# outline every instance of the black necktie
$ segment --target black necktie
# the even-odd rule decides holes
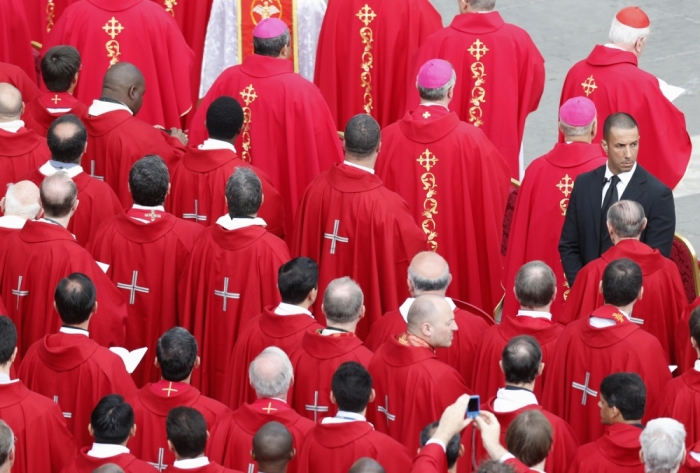
[[[604,197],[601,209],[601,226],[600,245],[601,255],[604,247],[604,243],[608,237],[607,222],[607,214],[610,207],[619,200],[617,185],[620,181],[620,178],[616,175],[614,175],[609,178],[604,178],[604,184],[610,181],[610,185]]]

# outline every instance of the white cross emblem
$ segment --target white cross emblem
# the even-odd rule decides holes
[[[68,412],[62,412],[64,418],[70,419],[72,418],[72,414]],[[58,403],[59,398],[58,396],[54,396],[53,399],[53,400],[57,405]]]
[[[234,293],[229,293],[228,290],[229,282],[229,278],[225,276],[224,281],[224,285],[223,290],[215,290],[214,292],[215,296],[223,297],[223,311],[226,312],[227,310],[227,299],[240,299],[240,294]]]
[[[15,295],[17,299],[16,306],[16,310],[19,310],[19,307],[20,297],[24,297],[28,296],[29,292],[28,290],[23,291],[22,292],[21,287],[23,276],[19,276],[18,282],[18,286],[16,290],[14,289],[11,291],[13,295]]]
[[[167,465],[163,463],[164,459],[164,448],[159,448],[158,459],[158,463],[148,462],[149,464],[153,466],[160,472],[161,472],[166,469],[168,465]]]
[[[305,404],[305,410],[314,412],[314,422],[317,422],[317,412],[329,412],[329,406],[319,406],[318,403],[319,392],[315,390],[314,397],[314,405]]]
[[[349,243],[349,238],[345,237],[338,236],[340,221],[335,219],[333,234],[324,233],[324,239],[330,239],[331,241],[330,254],[335,254],[336,246],[336,242]]]
[[[90,168],[91,169],[90,176],[94,178],[99,180],[104,181],[104,177],[103,176],[99,176],[95,174],[95,160],[91,161]]]
[[[135,301],[136,292],[141,292],[147,294],[149,293],[149,288],[141,287],[137,285],[138,271],[133,271],[132,276],[132,280],[131,285],[124,283],[117,283],[117,287],[121,289],[125,289],[130,291],[130,297],[129,301],[130,305],[134,305]]]
[[[183,214],[183,219],[193,219],[196,221],[194,222],[201,221],[206,221],[207,217],[203,215],[199,215],[198,212],[198,200],[194,199],[194,209],[195,207],[194,213],[189,213]]]
[[[395,421],[396,417],[395,415],[389,412],[389,408],[388,395],[385,395],[385,406],[378,406],[378,411],[386,415],[387,427],[389,426],[389,422],[391,421]]]
[[[572,387],[575,389],[581,390],[583,394],[582,395],[582,402],[581,400],[582,405],[586,405],[587,397],[589,395],[595,397],[599,394],[595,391],[589,388],[590,374],[588,371],[585,376],[585,384],[575,383],[577,382],[572,382]]]

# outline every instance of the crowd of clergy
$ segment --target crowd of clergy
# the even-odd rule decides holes
[[[673,189],[684,176],[692,152],[683,114],[673,105],[665,84],[637,66],[650,32],[650,18],[638,7],[625,7],[614,16],[607,40],[571,68],[564,81],[553,149],[524,168],[522,144],[526,117],[538,108],[545,84],[544,59],[526,31],[503,20],[492,0],[457,0],[460,12],[446,28],[429,0],[254,0],[251,5],[225,0],[0,0],[0,315],[0,473],[242,473],[513,473],[700,472],[700,297],[693,300],[671,255],[675,229]]]

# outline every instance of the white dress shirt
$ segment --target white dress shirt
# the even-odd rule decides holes
[[[231,219],[229,215],[227,214],[220,217],[215,223],[219,225],[225,229],[230,231],[256,225],[261,226],[267,226],[266,222],[261,218],[257,217],[255,218],[237,218]]]
[[[535,318],[543,318],[547,319],[551,321],[552,317],[551,313],[547,312],[546,312],[523,310],[522,309],[518,311],[517,316],[523,316]]]
[[[4,373],[0,373],[0,385],[10,384],[15,383],[19,381],[19,379],[12,380],[9,375]]]
[[[599,328],[603,328],[610,327],[616,325],[615,321],[610,319],[591,316],[589,319],[589,322],[592,327]],[[630,316],[623,311],[619,310],[619,311],[626,319],[631,321]]]
[[[183,469],[193,469],[200,468],[209,464],[208,457],[204,456],[191,459],[175,460],[172,467]]]
[[[536,396],[531,391],[524,389],[511,389],[499,388],[494,404],[494,412],[512,412],[530,405],[539,405]]]
[[[348,166],[356,168],[372,174],[376,174],[374,169],[359,165],[345,160],[343,164],[347,165]]]
[[[88,456],[96,458],[108,458],[116,456],[122,454],[127,454],[131,451],[126,447],[121,445],[93,443],[91,449],[87,453]]]
[[[48,161],[40,167],[39,170],[40,173],[45,176],[50,176],[60,171],[65,173],[72,179],[73,179],[83,172],[83,168],[79,165],[70,166],[66,168],[58,169],[51,165],[50,161]]]
[[[5,215],[0,217],[0,227],[4,228],[15,229],[22,229],[25,224],[27,219],[21,217],[9,215]]]
[[[313,318],[313,314],[308,310],[296,305],[280,302],[278,306],[275,308],[274,313],[281,316],[300,315],[305,314]]]
[[[119,110],[124,110],[128,112],[133,115],[133,112],[125,104],[121,103],[108,102],[95,99],[87,111],[90,116],[99,116],[106,113]]]
[[[10,133],[17,133],[17,131],[25,126],[25,123],[21,120],[15,120],[13,121],[0,123],[0,129]]]
[[[59,328],[59,332],[69,334],[83,335],[84,336],[89,337],[89,331],[78,328],[68,327],[64,327]]]
[[[198,146],[198,149],[203,150],[214,150],[227,149],[232,151],[236,154],[236,150],[234,145],[230,143],[225,141],[208,138],[202,144]]]
[[[360,414],[346,411],[339,410],[335,417],[329,417],[322,419],[322,424],[333,424],[353,422],[360,421],[366,422],[366,417]]]
[[[632,169],[627,172],[619,173],[617,176],[621,179],[617,184],[618,198],[621,199],[623,194],[633,175],[637,166],[636,161]],[[608,180],[603,186],[601,198],[601,209],[604,202],[605,196],[610,185],[610,183]],[[614,175],[606,163],[605,179],[609,179]]]

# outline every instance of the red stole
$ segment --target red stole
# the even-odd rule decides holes
[[[629,319],[617,308],[613,306],[606,304],[595,310],[590,316],[604,319],[613,320],[615,323],[615,325],[621,325],[631,323]]]
[[[163,218],[163,216],[167,214],[163,211],[154,209],[150,209],[147,211],[143,209],[132,208],[126,212],[126,216],[130,218],[139,223],[146,224],[150,221],[151,223]],[[147,222],[142,222],[145,220]]]

